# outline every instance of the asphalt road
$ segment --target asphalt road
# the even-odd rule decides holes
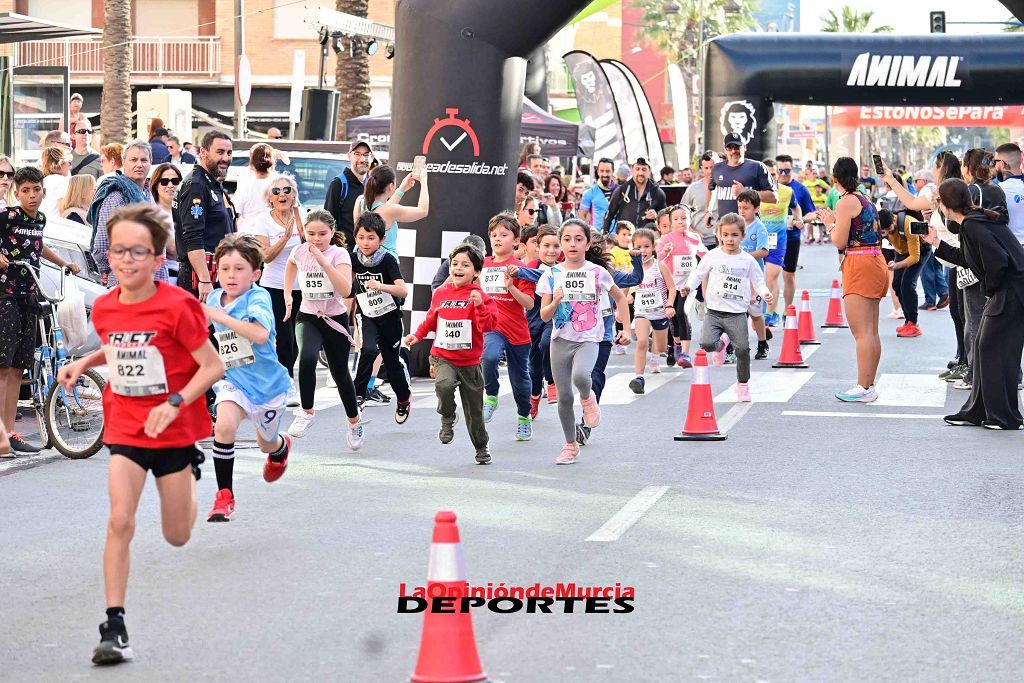
[[[237,512],[228,525],[203,522],[216,490],[210,463],[199,483],[200,517],[189,545],[177,550],[161,540],[155,487],[149,483],[140,507],[126,617],[137,661],[115,669],[96,669],[89,662],[104,610],[101,561],[107,511],[105,451],[79,463],[51,455],[0,463],[0,502],[6,519],[0,532],[0,680],[9,681],[403,681],[415,665],[423,617],[396,613],[399,584],[425,584],[433,514],[444,508],[457,512],[470,583],[632,585],[636,594],[632,614],[497,614],[477,609],[473,618],[480,657],[492,681],[541,683],[588,681],[1019,681],[1024,679],[1024,543],[1020,534],[1024,517],[1023,435],[947,426],[940,420],[966,397],[935,378],[954,349],[947,312],[922,313],[923,338],[896,339],[893,321],[884,320],[879,404],[843,405],[832,394],[853,384],[852,340],[847,329],[821,335],[805,370],[771,370],[769,361],[756,361],[749,407],[718,400],[715,408],[730,437],[722,443],[674,442],[683,422],[691,371],[666,370],[644,398],[626,391],[629,358],[613,356],[601,427],[572,468],[552,464],[561,447],[553,406],[542,405],[533,442],[515,444],[512,396],[504,396],[490,428],[494,464],[477,467],[462,423],[451,446],[439,445],[430,383],[417,381],[413,415],[403,427],[393,423],[390,408],[368,409],[367,446],[357,454],[344,448],[342,410],[327,390],[314,433],[298,441],[286,477],[271,486],[262,481],[258,450],[241,449],[236,467]],[[830,247],[805,247],[799,284],[812,290],[815,319],[822,322],[836,262]],[[714,394],[729,399],[735,372],[729,366],[711,371]]]

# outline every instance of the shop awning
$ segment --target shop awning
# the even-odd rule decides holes
[[[102,35],[102,30],[89,27],[84,27],[47,21],[32,17],[10,12],[0,13],[0,44],[4,44],[95,35]]]

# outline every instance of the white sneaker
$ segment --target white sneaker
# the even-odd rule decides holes
[[[887,315],[887,318],[893,320],[904,319],[905,315],[901,309],[895,309]]]
[[[657,357],[649,357],[647,361],[646,367],[648,372],[654,374],[661,374],[661,369],[660,364]]]
[[[953,389],[964,390],[968,391],[972,390],[972,383],[968,382],[963,379],[960,379],[953,383]]]
[[[836,398],[845,402],[859,402],[868,403],[876,401],[878,397],[877,391],[872,387],[866,389],[857,385],[846,391],[835,394]]]
[[[289,435],[297,438],[304,436],[313,422],[315,415],[301,410],[296,412],[296,417],[287,431]]]
[[[287,404],[286,404],[288,408],[295,408],[300,406],[300,402],[299,395],[293,383],[289,388],[286,397]]]
[[[332,375],[328,373],[326,384],[325,386],[328,388],[337,388],[337,384]]]
[[[362,448],[364,441],[364,431],[362,422],[358,422],[356,423],[348,423],[348,427],[346,439],[348,447],[353,451],[357,451]]]

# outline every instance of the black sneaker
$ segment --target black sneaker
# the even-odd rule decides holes
[[[485,446],[476,450],[475,459],[478,465],[488,465],[491,461],[491,455],[487,446]]]
[[[955,426],[981,426],[978,422],[964,418],[959,413],[947,416],[943,418],[946,423]]]
[[[374,388],[366,397],[364,402],[367,407],[380,406],[384,406],[389,405],[391,401],[391,397],[384,394],[377,388]]]
[[[128,636],[123,621],[115,621],[113,626],[109,620],[99,625],[101,640],[99,644],[94,650],[92,662],[98,665],[111,665],[133,660],[134,655],[128,641]]]
[[[666,366],[670,367],[674,366],[676,362],[676,357],[674,345],[668,349],[666,357]]]
[[[767,359],[769,354],[769,346],[767,341],[759,341],[758,344],[757,351],[754,357],[755,360],[760,360]]]
[[[409,417],[411,405],[411,399],[410,401],[400,402],[402,401],[397,402],[395,414],[395,421],[399,424],[404,424]]]
[[[766,341],[771,341],[773,338],[773,333],[771,329],[772,328],[766,327]]]
[[[41,448],[27,442],[21,435],[16,432],[12,432],[8,436],[11,448],[13,452],[28,453],[32,454],[41,452]]]
[[[441,417],[441,427],[438,434],[439,441],[443,444],[449,444],[454,438],[454,426],[458,420],[458,416],[457,414],[450,418]]]
[[[629,387],[634,393],[639,395],[645,393],[645,381],[643,377],[638,376],[629,382]]]
[[[576,440],[582,447],[588,444],[592,429],[584,424],[580,423],[576,425]]]

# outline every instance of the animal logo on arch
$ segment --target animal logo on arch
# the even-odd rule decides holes
[[[438,136],[441,143],[450,153],[468,137],[473,147],[473,156],[476,158],[480,157],[480,145],[476,134],[472,127],[468,118],[462,119],[457,118],[459,108],[450,107],[445,109],[447,116],[443,118],[435,118],[433,126],[429,129],[425,136],[422,147],[422,154],[427,155],[432,140],[443,128],[454,128],[459,130],[456,136],[449,132],[450,142],[444,134]]]
[[[755,106],[746,100],[733,100],[723,104],[720,113],[720,127],[723,135],[734,133],[739,135],[746,145],[753,137],[756,126]]]

